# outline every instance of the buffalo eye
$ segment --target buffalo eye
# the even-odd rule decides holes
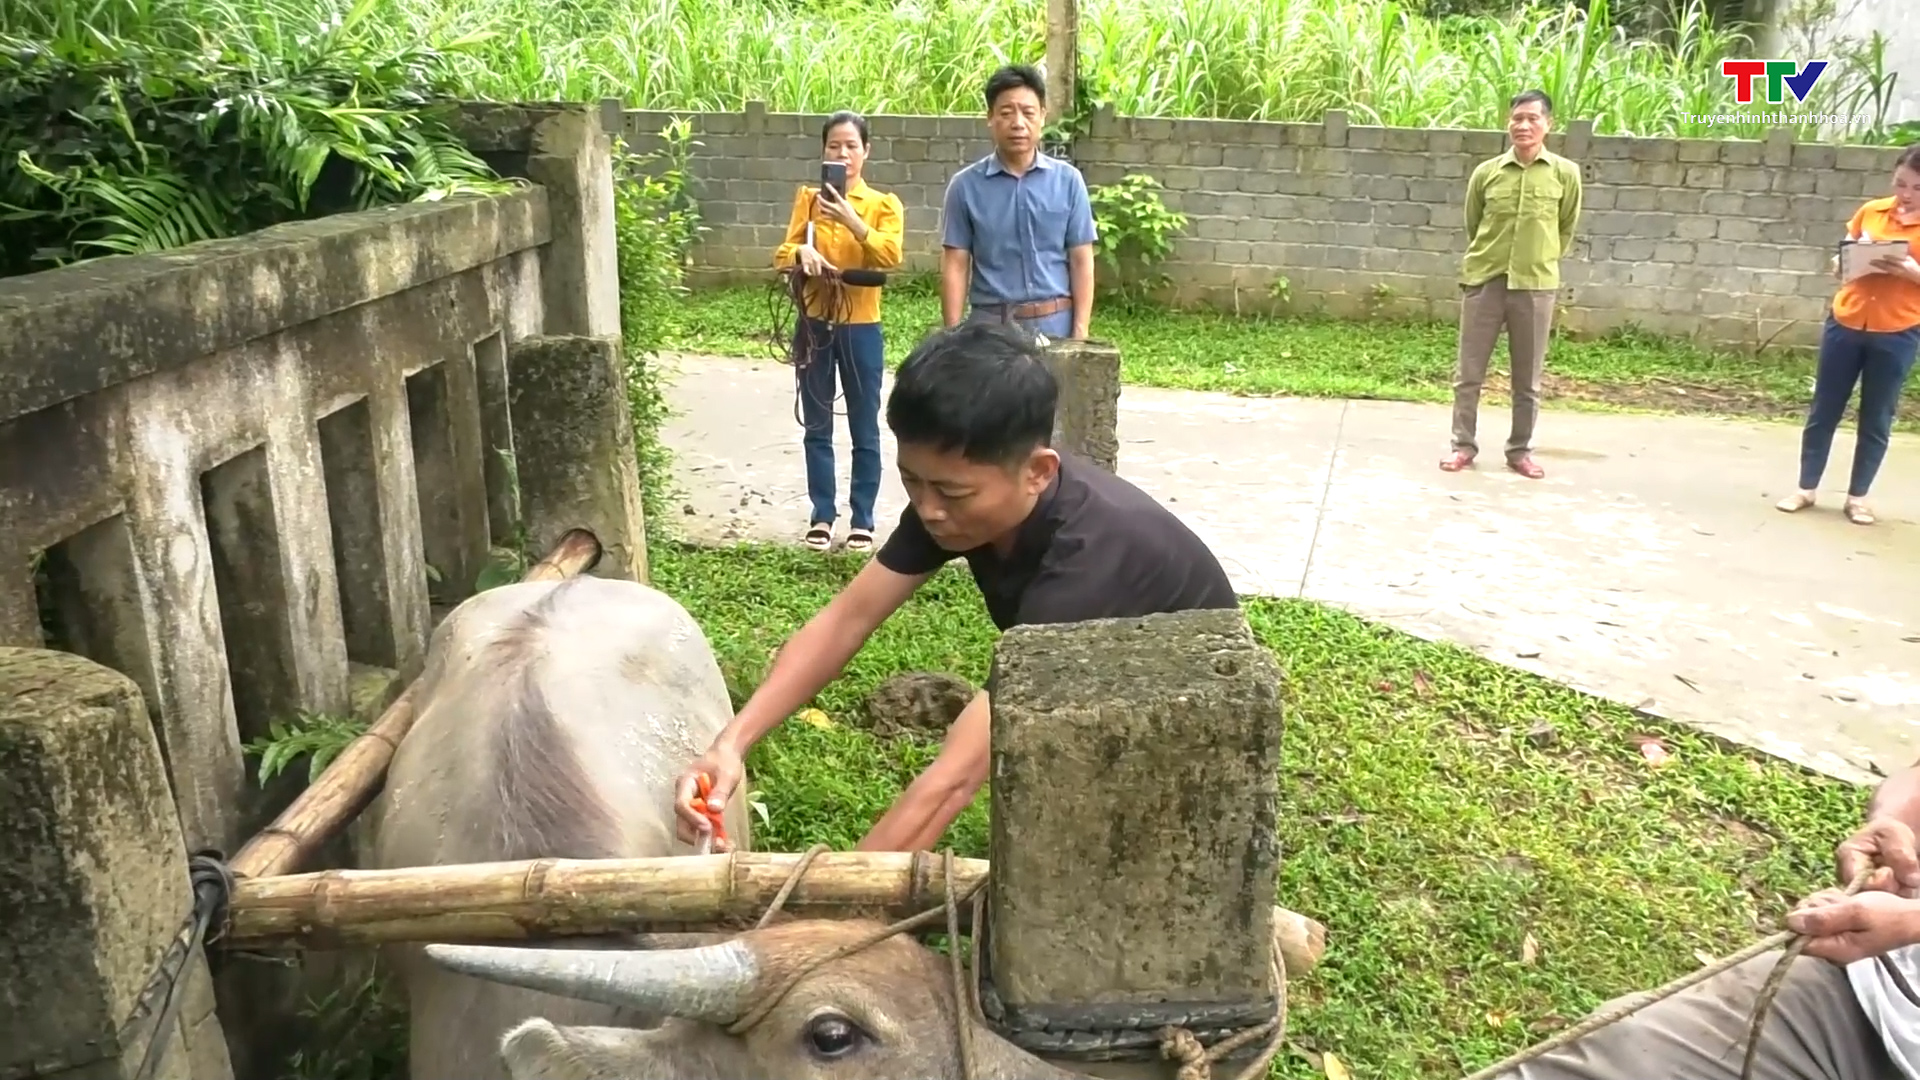
[[[864,1032],[844,1016],[830,1013],[818,1016],[809,1021],[806,1036],[810,1050],[818,1057],[831,1059],[841,1057],[855,1050],[865,1038]]]

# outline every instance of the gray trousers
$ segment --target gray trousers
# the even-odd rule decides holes
[[[1504,1080],[1739,1080],[1751,1017],[1759,991],[1782,953],[1769,952],[1507,1073]],[[1765,1023],[1754,1068],[1754,1080],[1903,1080],[1881,1039],[1858,1004],[1844,968],[1816,958],[1802,957],[1793,963]]]
[[[1495,344],[1503,327],[1506,331],[1511,370],[1512,424],[1505,451],[1509,460],[1517,460],[1529,452],[1539,409],[1541,382],[1557,290],[1509,290],[1505,274],[1478,285],[1464,288],[1459,325],[1458,352],[1453,385],[1452,448],[1472,455],[1478,452],[1476,433],[1480,395]]]

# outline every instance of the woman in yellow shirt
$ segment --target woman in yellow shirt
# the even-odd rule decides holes
[[[844,391],[852,451],[848,551],[867,552],[873,548],[875,503],[880,480],[879,413],[884,363],[879,286],[849,286],[830,279],[848,269],[891,270],[901,265],[905,214],[898,196],[867,186],[861,174],[870,149],[869,125],[859,114],[843,111],[829,117],[822,129],[823,160],[846,164],[846,189],[802,186],[796,193],[785,241],[775,251],[776,268],[799,267],[808,277],[803,295],[806,309],[796,328],[797,383],[804,428],[803,447],[811,515],[804,543],[818,551],[830,549],[837,514],[832,430],[836,375]]]
[[[1781,500],[1776,508],[1790,513],[1813,505],[1833,438],[1857,381],[1860,389],[1856,444],[1844,513],[1854,524],[1871,524],[1876,520],[1864,501],[1885,454],[1904,385],[1913,368],[1920,339],[1920,215],[1920,144],[1903,152],[1893,171],[1891,196],[1866,202],[1852,217],[1847,229],[1848,241],[1906,241],[1908,251],[1875,259],[1872,271],[1843,283],[1835,295],[1821,342],[1815,385],[1803,435],[1798,489]]]

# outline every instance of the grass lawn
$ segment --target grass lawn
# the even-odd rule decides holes
[[[1092,332],[1119,345],[1127,384],[1266,395],[1449,401],[1456,343],[1455,328],[1445,324],[1348,323],[1298,318],[1246,317],[1155,309],[1127,310],[1097,305]],[[1592,341],[1557,337],[1549,352],[1546,394],[1549,408],[1628,409],[1775,419],[1799,423],[1812,387],[1812,357],[1772,352],[1762,357],[1712,352],[1677,343],[1622,334]],[[773,355],[767,289],[758,285],[701,290],[684,303],[667,347],[693,353],[757,357]],[[896,366],[920,335],[939,324],[939,301],[925,278],[888,288],[888,363]],[[1505,343],[1498,346],[1486,396],[1489,403],[1505,399]],[[1920,431],[1920,393],[1909,393],[1903,401],[1900,428]]]
[[[1328,1052],[1366,1080],[1457,1077],[1532,1042],[1616,995],[1658,984],[1768,933],[1789,904],[1830,881],[1832,848],[1859,819],[1864,791],[1748,755],[1452,647],[1418,640],[1308,601],[1248,600],[1250,622],[1288,671],[1278,900],[1327,924],[1331,944],[1322,967],[1293,990],[1290,1043],[1273,1075],[1303,1079],[1328,1073]],[[748,766],[772,816],[755,846],[796,852],[815,842],[849,847],[936,750],[926,742],[878,740],[858,725],[865,695],[888,675],[930,669],[984,681],[996,633],[962,567],[944,570],[874,637],[818,702],[830,725],[790,722],[755,749]],[[775,648],[852,576],[858,560],[769,545],[705,549],[659,544],[651,554],[655,584],[681,599],[705,628],[737,695],[757,684]],[[985,793],[948,834],[960,855],[986,856]],[[1636,739],[1658,735],[1673,756],[1657,769],[1640,754]],[[1276,340],[1312,331],[1269,327]],[[735,300],[703,301],[716,314]]]

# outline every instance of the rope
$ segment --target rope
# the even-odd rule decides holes
[[[1212,1066],[1255,1040],[1265,1036],[1267,1040],[1258,1055],[1235,1075],[1235,1080],[1252,1080],[1265,1074],[1270,1063],[1279,1052],[1285,1041],[1287,1014],[1287,986],[1284,962],[1276,943],[1270,952],[1270,965],[1276,989],[1275,1016],[1265,1023],[1242,1031],[1208,1049],[1188,1029],[1170,1026],[1160,1031],[1162,1056],[1181,1063],[1175,1080],[1212,1080]]]
[[[826,352],[826,362],[836,365],[840,350],[835,347],[834,332],[851,319],[851,299],[844,281],[836,275],[809,277],[799,274],[797,261],[794,269],[781,272],[769,286],[768,307],[770,330],[768,341],[773,358],[794,368],[796,375],[794,414],[796,424],[804,425],[805,372],[813,363],[816,352]],[[827,325],[826,341],[815,341],[807,326],[808,314],[805,295],[810,282],[817,293],[824,311],[819,320]],[[844,389],[823,402],[813,402],[824,406],[830,416],[846,416],[834,410],[835,403],[845,400]],[[852,364],[846,364],[842,374],[850,378],[859,379]],[[809,218],[817,215],[818,197],[816,193]]]
[[[944,893],[941,904],[883,927],[811,960],[763,995],[728,1031],[739,1036],[761,1023],[797,984],[814,970],[893,937],[931,924],[943,915],[948,938],[948,962],[954,1002],[956,1044],[964,1080],[974,1080],[977,1075],[973,1023],[987,1024],[981,1005],[979,980],[968,978],[960,950],[959,904],[969,902],[974,941],[978,942],[985,919],[986,887],[991,875],[985,875],[963,896],[956,892],[954,854],[951,849],[941,852]],[[1209,1049],[1186,1028],[1168,1027],[1160,1031],[1162,1055],[1181,1062],[1176,1080],[1212,1080],[1212,1065],[1264,1035],[1268,1040],[1256,1058],[1235,1075],[1235,1080],[1250,1080],[1263,1074],[1284,1043],[1287,1017],[1286,979],[1283,959],[1276,943],[1269,956],[1277,993],[1273,1019],[1243,1031]],[[781,910],[816,857],[831,848],[824,843],[811,846],[796,863],[757,922],[756,929],[765,928]],[[976,949],[973,962],[977,972],[986,959]]]
[[[122,1029],[122,1045],[127,1045],[131,1032],[159,1005],[159,1015],[133,1080],[154,1080],[172,1042],[182,996],[176,993],[182,980],[181,976],[194,948],[207,942],[209,930],[217,926],[223,931],[235,881],[231,870],[216,853],[201,853],[189,859],[189,875],[193,896],[192,906],[151,977],[138,996],[133,1010]]]
[[[1761,1031],[1791,964],[1801,955],[1809,939],[1786,930],[1761,940],[1737,952],[1680,977],[1652,991],[1634,997],[1613,1008],[1594,1015],[1544,1041],[1470,1075],[1466,1080],[1490,1080],[1541,1056],[1564,1047],[1585,1036],[1634,1015],[1689,988],[1783,946],[1785,950],[1758,994],[1750,1022],[1741,1080],[1751,1080]],[[1857,894],[1872,877],[1871,869],[1856,876],[1844,890],[1848,897]],[[1883,955],[1880,965],[1894,975],[1896,984],[1912,1001],[1911,989]]]

